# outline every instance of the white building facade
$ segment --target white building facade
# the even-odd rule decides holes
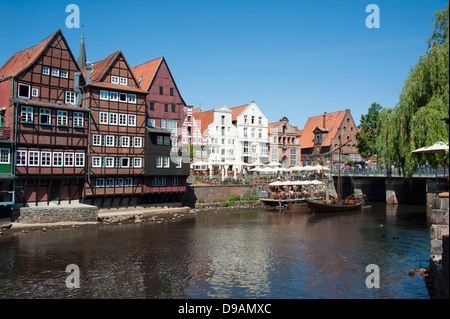
[[[238,110],[239,113],[236,116],[235,124],[237,129],[237,135],[238,153],[236,158],[240,161],[251,164],[256,161],[264,163],[269,162],[268,135],[268,119],[253,100],[251,103],[246,106],[243,110]],[[234,109],[239,109],[239,107]]]
[[[232,165],[236,158],[237,150],[237,129],[235,125],[233,125],[232,118],[232,111],[226,106],[221,106],[213,110],[213,121],[208,126],[208,135],[209,155],[208,159],[209,163],[216,163],[219,165],[222,163],[226,163],[226,165]]]

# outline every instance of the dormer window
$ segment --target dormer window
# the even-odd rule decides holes
[[[111,83],[114,84],[119,84],[119,77],[117,76],[111,76]]]
[[[128,78],[122,77],[120,77],[120,85],[123,85],[127,86],[128,84]]]

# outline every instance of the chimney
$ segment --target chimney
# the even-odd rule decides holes
[[[80,80],[81,72],[76,72],[74,78],[74,91],[76,95],[76,99],[75,104],[77,106],[81,106],[81,97]]]
[[[94,66],[92,63],[88,62],[86,62],[86,85],[90,83],[90,76],[92,70],[93,72]]]
[[[325,129],[326,125],[326,116],[327,112],[324,112],[323,117],[323,126]]]

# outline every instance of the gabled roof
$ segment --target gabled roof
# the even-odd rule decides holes
[[[270,134],[273,127],[279,123],[280,122],[276,122],[272,123],[269,123],[268,126],[268,133]]]
[[[164,57],[161,57],[156,59],[152,60],[132,68],[132,71],[138,80],[142,78],[140,85],[143,89],[149,92],[151,86],[159,69],[163,62],[164,62],[181,100],[185,106],[186,104],[179,91],[175,81],[173,77],[169,67]]]
[[[163,57],[162,57],[155,59],[142,64],[132,68],[132,71],[138,80],[142,77],[143,77],[141,82],[140,85],[144,90],[148,91],[156,73],[163,59]]]
[[[309,148],[314,146],[314,131],[318,128],[322,130],[329,131],[324,141],[321,145],[324,146],[331,146],[331,140],[335,137],[338,130],[344,118],[346,112],[345,110],[331,113],[323,114],[311,117],[307,121],[301,135],[302,148]],[[324,114],[325,115],[325,124],[324,122]],[[325,129],[323,126],[325,125]]]
[[[250,104],[246,104],[246,105],[239,106],[237,107],[231,108],[232,114],[232,121],[233,121],[237,120],[237,116],[241,114],[247,107]]]
[[[214,114],[214,110],[207,110],[209,111],[200,112],[195,114],[194,116],[198,126],[199,126],[202,134],[205,134],[205,130],[209,129],[208,128],[208,125],[212,123],[213,122]]]
[[[141,88],[137,83],[135,76],[128,64],[128,63],[123,54],[122,51],[116,51],[103,60],[94,63],[94,71],[91,71],[89,84],[91,85],[126,90],[145,93],[143,92],[147,92]],[[128,85],[128,86],[119,85],[108,82],[104,82],[104,78],[110,71],[116,61],[121,58],[122,58],[130,72],[137,86]],[[80,70],[86,78],[86,66]]]
[[[57,30],[57,31],[37,44],[31,47],[18,52],[13,55],[0,69],[0,79],[12,77],[16,76],[29,67],[35,63],[35,62],[45,50],[56,36],[60,33],[64,40],[64,37],[60,29]]]

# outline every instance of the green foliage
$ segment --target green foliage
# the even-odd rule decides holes
[[[230,195],[230,196],[229,200],[232,201],[239,201],[240,199],[240,195]]]
[[[205,200],[200,198],[199,200],[198,198],[198,203],[206,203],[206,201]]]
[[[367,114],[361,116],[360,127],[360,131],[356,135],[358,143],[357,145],[360,155],[365,158],[377,154],[376,142],[378,133],[379,119],[379,113],[382,108],[379,104],[374,102],[368,110]]]
[[[410,177],[418,164],[422,164],[427,160],[432,164],[442,163],[442,157],[411,154],[413,150],[425,146],[430,146],[437,141],[449,142],[449,126],[444,120],[448,118],[449,108],[449,68],[448,3],[446,8],[434,14],[435,19],[433,35],[429,40],[429,48],[426,53],[422,54],[418,62],[411,70],[404,83],[397,106],[391,110],[381,110],[380,115],[378,138],[376,142],[376,152],[385,159],[388,169],[392,163],[402,169],[405,176]]]

